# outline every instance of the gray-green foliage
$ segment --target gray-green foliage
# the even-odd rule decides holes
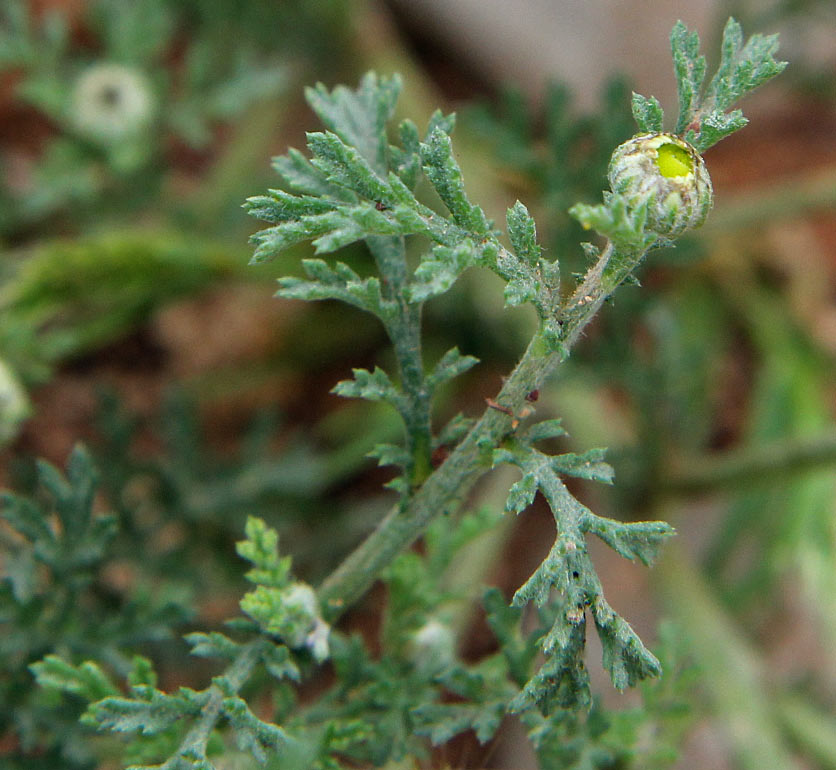
[[[606,173],[609,156],[613,148],[630,137],[636,128],[630,114],[630,92],[622,78],[613,78],[604,85],[597,107],[590,114],[579,114],[567,87],[559,83],[549,83],[540,110],[535,110],[522,92],[510,87],[503,90],[497,105],[480,105],[463,108],[461,120],[466,130],[474,131],[500,166],[516,184],[524,183],[525,196],[537,221],[546,252],[560,255],[561,268],[564,275],[581,271],[585,267],[584,252],[577,252],[577,243],[585,237],[583,227],[567,213],[576,201],[597,196]]]
[[[342,760],[380,765],[428,752],[422,735],[437,745],[468,729],[483,743],[492,737],[506,714],[518,713],[544,766],[597,767],[652,760],[637,749],[639,728],[621,723],[614,731],[596,708],[583,715],[593,701],[584,659],[587,614],[592,617],[602,642],[604,667],[619,690],[659,676],[662,665],[606,600],[585,537],[593,533],[623,557],[650,565],[673,528],[662,522],[622,522],[594,514],[567,488],[566,477],[611,483],[614,475],[601,450],[549,453],[543,445],[559,446],[563,431],[558,420],[531,420],[537,390],[565,359],[596,312],[620,285],[630,280],[649,249],[668,240],[647,228],[646,211],[609,192],[601,206],[576,205],[572,215],[608,242],[583,248],[592,264],[575,286],[562,284],[557,257],[540,249],[533,217],[520,201],[507,209],[507,239],[469,197],[452,145],[453,118],[436,112],[423,133],[408,119],[390,131],[401,81],[368,74],[357,89],[309,89],[308,100],[328,130],[307,135],[311,159],[294,150],[274,162],[287,187],[248,199],[247,209],[270,226],[253,236],[256,262],[271,259],[290,247],[309,240],[320,257],[357,242],[367,246],[377,272],[366,276],[347,263],[314,258],[303,261],[304,276],[280,278],[281,298],[342,301],[379,318],[393,345],[396,371],[358,369],[334,389],[340,395],[389,403],[403,420],[403,446],[384,444],[373,453],[381,463],[398,465],[398,500],[379,527],[321,583],[316,604],[312,589],[292,576],[290,560],[278,553],[276,533],[253,518],[238,552],[255,566],[247,576],[256,586],[240,603],[248,619],[233,620],[227,633],[191,634],[193,653],[225,660],[225,670],[201,690],[162,691],[146,661],[135,659],[123,695],[96,665],[46,657],[32,669],[47,689],[90,699],[83,721],[104,731],[131,734],[136,768],[209,770],[213,753],[237,749],[253,759],[295,767],[339,767]],[[496,398],[478,420],[434,427],[432,391],[478,362],[454,348],[429,368],[421,352],[422,304],[449,290],[465,269],[485,267],[505,280],[505,305],[531,304],[540,321],[532,342]],[[467,513],[465,501],[475,482],[498,464],[514,466],[523,474],[507,494],[506,512],[522,513],[540,493],[553,512],[557,531],[550,553],[508,604],[496,589],[485,592],[482,603],[500,650],[474,664],[461,661],[450,626],[461,601],[443,579],[467,544],[499,521],[495,513]],[[707,104],[719,112],[781,68],[772,61],[773,42],[741,46],[732,22],[720,71],[707,92]],[[378,577],[389,586],[379,657],[372,656],[362,641],[329,627]],[[696,36],[674,29],[674,55],[683,111],[694,116],[701,79]],[[297,703],[294,682],[310,677],[326,655],[332,660],[337,680],[313,703]],[[272,716],[253,709],[250,686],[268,681],[279,695]],[[637,118],[644,128],[662,119],[655,102],[637,100]],[[523,624],[523,607],[533,603],[534,630]],[[426,548],[420,555],[407,547],[423,534]],[[416,261],[406,246],[409,238],[420,246]],[[647,723],[655,717],[649,709],[637,721]],[[741,127],[736,117],[722,128]],[[434,204],[423,202],[429,186]]]
[[[197,151],[205,151],[213,140],[216,127],[236,118],[257,102],[280,95],[288,80],[287,57],[291,34],[279,45],[276,37],[296,13],[276,8],[260,14],[242,10],[238,17],[222,12],[222,3],[188,4],[157,0],[90,0],[75,14],[56,6],[39,13],[21,0],[7,0],[0,9],[0,71],[12,86],[11,97],[50,124],[51,130],[42,148],[31,157],[30,184],[15,184],[5,176],[0,184],[0,235],[36,224],[44,225],[57,213],[71,212],[77,224],[95,205],[97,214],[132,211],[158,196],[172,141]],[[259,32],[265,27],[274,29],[268,45]],[[188,30],[188,45],[183,46],[184,30]],[[221,43],[227,54],[216,56]],[[24,130],[28,128],[24,118],[17,118]]]
[[[94,512],[94,498],[99,480],[88,452],[77,447],[68,459],[66,476],[47,462],[40,462],[37,469],[40,488],[38,498],[5,493],[0,501],[3,524],[4,573],[0,588],[1,653],[4,661],[4,675],[0,683],[0,731],[15,736],[20,748],[6,756],[10,767],[32,767],[31,762],[42,761],[44,767],[84,768],[92,766],[95,754],[76,724],[80,703],[77,698],[56,711],[53,698],[28,686],[31,678],[28,666],[55,649],[70,657],[103,659],[122,673],[129,667],[126,650],[149,641],[168,637],[171,626],[183,622],[188,615],[181,606],[162,597],[110,597],[102,570],[113,549],[118,527],[116,515]],[[83,664],[77,681],[68,691],[81,698],[98,699],[106,694],[95,677],[95,664]]]
[[[674,132],[696,147],[702,153],[725,137],[745,126],[748,121],[740,109],[729,110],[740,99],[781,72],[786,66],[786,62],[775,61],[773,57],[778,47],[778,36],[756,34],[744,42],[742,27],[733,19],[729,19],[724,29],[721,47],[721,57],[716,73],[705,87],[706,60],[699,50],[699,39],[696,31],[689,31],[681,21],[675,25],[671,34],[671,45],[678,88],[679,111]],[[633,112],[640,129],[647,131],[662,131],[664,114],[658,100],[633,94]]]

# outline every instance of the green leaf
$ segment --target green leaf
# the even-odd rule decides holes
[[[433,446],[454,446],[459,443],[475,424],[475,420],[459,413],[448,422],[440,432],[436,438]]]
[[[442,745],[457,735],[471,729],[475,732],[477,739],[481,745],[492,739],[506,712],[506,704],[504,699],[485,703],[451,704],[428,704],[412,709],[410,713],[416,723],[415,730],[418,735],[427,735],[434,746]]]
[[[290,679],[294,681],[298,681],[300,677],[300,671],[293,659],[290,651],[287,646],[279,644],[268,644],[263,647],[262,654],[262,662],[271,676],[280,681],[286,679]]]
[[[632,113],[640,132],[645,133],[654,133],[663,131],[664,112],[659,102],[655,97],[645,97],[637,93],[633,92],[632,99]]]
[[[296,196],[281,190],[270,189],[267,196],[253,196],[246,199],[244,207],[251,216],[270,223],[276,224],[290,220],[298,220],[306,216],[321,214],[335,210],[336,206],[334,202],[318,197],[308,195]]]
[[[520,713],[534,707],[539,707],[546,715],[557,708],[566,709],[579,709],[588,707],[591,701],[589,677],[583,658],[585,642],[584,624],[574,626],[566,636],[565,643],[550,656],[535,675],[526,684],[522,690],[510,703],[508,708],[511,713]]]
[[[446,292],[466,269],[477,262],[478,254],[472,242],[468,239],[464,239],[454,248],[438,245],[431,250],[430,255],[423,258],[416,270],[407,290],[407,299],[413,303],[422,302]]]
[[[505,511],[519,514],[533,503],[538,487],[538,481],[537,476],[533,473],[526,473],[520,480],[513,484],[509,491],[505,506]]]
[[[704,151],[718,142],[722,139],[747,125],[748,121],[743,115],[742,110],[734,110],[729,113],[714,112],[701,119],[699,137],[695,140],[700,151]]]
[[[468,355],[462,355],[456,346],[443,356],[426,378],[426,387],[431,390],[469,370],[479,362],[479,359]]]
[[[519,608],[530,601],[543,608],[549,606],[553,590],[557,595],[557,607],[550,629],[539,641],[548,658],[539,674],[529,681],[514,702],[514,708],[520,710],[537,704],[544,710],[555,704],[576,707],[589,696],[585,670],[581,668],[586,608],[591,608],[601,633],[606,634],[604,663],[618,689],[659,672],[658,662],[645,649],[628,624],[609,607],[586,547],[584,536],[588,531],[597,534],[623,556],[650,563],[663,539],[674,531],[664,522],[621,523],[596,516],[573,497],[557,474],[563,473],[606,481],[611,480],[611,468],[602,462],[603,450],[591,450],[583,454],[547,455],[524,443],[524,439],[494,451],[494,463],[512,463],[523,469],[523,479],[512,487],[505,509],[518,512],[530,504],[537,489],[541,491],[551,508],[556,523],[557,537],[547,556],[531,576],[515,593],[511,604]],[[559,425],[547,425],[544,436],[559,429]],[[571,691],[580,686],[578,695]]]
[[[224,698],[222,706],[223,712],[229,722],[238,748],[252,755],[261,765],[266,761],[268,756],[267,751],[276,752],[288,739],[284,730],[277,725],[260,720],[254,715],[245,701],[237,696]]]
[[[234,641],[225,635],[218,632],[203,633],[199,631],[185,635],[185,639],[192,647],[191,654],[200,657],[206,657],[233,660],[240,650],[240,644]]]
[[[390,403],[399,410],[403,408],[403,395],[394,385],[387,374],[379,367],[375,367],[374,371],[357,368],[352,370],[355,379],[341,381],[335,385],[331,392],[344,397],[353,398],[360,398],[372,401],[384,401]]]
[[[42,506],[28,499],[5,493],[0,498],[3,519],[30,541],[32,548],[31,556],[67,578],[70,572],[85,572],[102,559],[117,530],[117,521],[114,515],[93,515],[92,509],[98,478],[90,454],[80,445],[74,448],[67,461],[66,477],[54,466],[42,460],[37,463],[38,481],[47,494],[49,505]],[[54,529],[53,517],[57,517],[58,528]],[[25,568],[25,558],[18,566]],[[18,588],[22,589],[25,584],[18,582]],[[25,578],[25,573],[19,573],[19,578]]]
[[[292,189],[318,198],[351,201],[357,200],[354,195],[342,188],[329,182],[326,176],[318,169],[298,150],[291,148],[285,156],[280,156],[273,159],[272,164],[274,168],[285,180]]]
[[[603,647],[603,666],[609,672],[614,686],[620,691],[644,679],[661,676],[661,666],[656,658],[643,644],[638,636],[626,621],[613,611],[603,597],[599,597],[591,606],[596,628]]]
[[[377,459],[378,465],[382,466],[393,465],[405,468],[410,461],[409,455],[403,447],[398,445],[382,443],[375,446],[366,456]]]
[[[329,629],[320,618],[317,597],[312,588],[305,583],[295,582],[284,588],[277,588],[260,585],[254,590],[247,593],[240,601],[241,610],[258,623],[262,630],[283,640],[292,648],[308,648],[319,662],[323,661],[329,654],[328,641]]]
[[[14,529],[34,543],[38,542],[52,546],[57,541],[54,534],[48,523],[48,518],[37,504],[26,498],[20,497],[10,493],[1,493],[0,498],[0,504],[2,504],[2,516]]]
[[[532,665],[539,649],[533,638],[524,636],[521,629],[523,610],[518,607],[510,606],[500,590],[496,588],[489,588],[484,592],[482,601],[486,614],[486,619],[500,645],[501,653],[507,662],[510,678],[521,687],[529,679]]]
[[[143,687],[144,688],[150,687],[151,688],[155,687],[157,683],[157,677],[150,660],[140,655],[134,655],[132,659],[132,665],[127,678],[128,683],[131,688]]]
[[[448,114],[446,115],[437,109],[432,114],[428,123],[425,138],[426,142],[436,131],[440,131],[448,135],[451,135],[455,127],[456,118],[455,114]]]
[[[421,172],[420,141],[418,130],[414,123],[410,120],[403,120],[400,125],[398,132],[402,147],[390,145],[389,150],[392,166],[396,174],[403,184],[410,190],[415,190]]]
[[[401,88],[400,76],[381,77],[371,72],[364,75],[358,88],[354,91],[341,85],[330,91],[321,83],[314,88],[306,88],[306,97],[309,104],[324,124],[347,144],[356,148],[367,163],[379,173],[385,173],[387,165],[386,160],[387,143],[386,138],[386,124],[393,114]]]
[[[184,687],[175,695],[169,695],[153,688],[147,688],[146,698],[138,699],[119,697],[107,697],[89,706],[84,718],[84,722],[101,730],[152,735],[165,731],[185,717],[194,717],[199,715],[209,696],[207,692],[199,693]]]
[[[730,18],[724,28],[720,64],[702,96],[701,91],[705,73],[705,58],[699,55],[699,40],[696,32],[688,32],[684,24],[677,22],[672,33],[671,42],[679,93],[679,114],[675,132],[690,142],[702,153],[721,139],[746,125],[746,120],[739,110],[726,112],[740,99],[781,72],[787,63],[774,60],[774,55],[778,47],[777,35],[767,36],[756,34],[744,44],[743,32],[738,22]]]
[[[593,480],[609,484],[613,483],[614,469],[603,460],[607,449],[595,448],[581,454],[569,453],[558,455],[552,458],[551,465],[556,472],[580,478]]]
[[[495,269],[507,282],[504,294],[506,306],[516,306],[529,302],[533,303],[542,319],[550,316],[559,303],[559,269],[556,262],[552,263],[541,260],[534,264],[511,253],[503,250],[496,255]]]
[[[271,260],[287,249],[299,243],[317,238],[339,227],[342,221],[334,211],[327,214],[306,216],[296,220],[291,220],[267,229],[259,231],[251,236],[250,240],[256,247],[250,264],[256,264]]]
[[[30,668],[38,684],[43,687],[73,694],[90,701],[95,701],[118,694],[118,690],[107,676],[95,662],[88,661],[76,666],[68,663],[56,655],[48,655],[41,661],[32,664]]]
[[[302,264],[306,274],[314,280],[305,280],[289,277],[279,279],[280,289],[276,295],[281,297],[311,301],[330,299],[337,299],[371,313],[383,319],[387,318],[391,311],[391,304],[384,301],[382,297],[379,278],[362,278],[346,265],[340,262],[335,263],[333,268],[321,259],[304,259]]]
[[[562,426],[562,421],[559,419],[551,419],[538,422],[527,429],[523,435],[526,442],[531,443],[539,441],[562,437],[567,435],[566,431]]]
[[[271,528],[261,519],[257,517],[249,516],[245,528],[246,539],[236,543],[236,552],[243,558],[251,562],[255,566],[245,576],[249,581],[262,586],[281,588],[287,586],[290,582],[291,557],[280,557],[278,550],[278,534],[275,529]]]
[[[689,32],[683,22],[677,21],[672,30],[670,39],[679,100],[679,114],[675,130],[676,134],[682,135],[693,120],[697,110],[706,69],[705,57],[699,54],[700,41],[697,31]]]
[[[508,234],[517,258],[535,267],[539,264],[541,253],[540,247],[537,243],[535,222],[524,205],[517,200],[513,207],[508,209],[507,216],[507,222]]]
[[[744,45],[742,29],[738,22],[730,18],[725,25],[721,47],[721,60],[716,73],[709,84],[704,97],[703,111],[724,111],[744,96],[783,71],[788,63],[775,61],[774,56],[778,48],[778,35],[765,36],[760,34],[753,35]]]
[[[25,604],[32,600],[36,594],[38,584],[37,565],[34,548],[27,544],[22,544],[17,550],[9,553],[4,553],[4,580],[8,580],[11,586],[12,594],[15,601],[20,604]]]
[[[589,514],[584,520],[583,526],[584,531],[596,535],[623,557],[632,560],[637,559],[647,566],[653,564],[664,541],[675,534],[675,529],[665,522],[657,521],[648,521],[623,523]]]
[[[453,156],[451,140],[448,134],[440,128],[435,128],[421,147],[424,172],[443,202],[450,212],[455,222],[468,233],[480,237],[488,236],[491,232],[490,225],[481,208],[470,203],[466,195],[461,171]]]
[[[329,132],[308,133],[308,146],[313,156],[311,163],[323,173],[329,181],[354,192],[371,201],[389,202],[391,196],[390,189],[387,183],[377,175],[371,165],[357,149],[344,143],[337,135]]]
[[[646,251],[656,242],[657,236],[652,233],[645,233],[644,229],[647,216],[647,204],[631,207],[621,196],[605,191],[603,204],[592,205],[577,203],[569,209],[569,214],[577,220],[587,230],[591,229],[608,238],[619,247],[632,253]]]

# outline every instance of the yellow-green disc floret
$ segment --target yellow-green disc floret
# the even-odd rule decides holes
[[[666,178],[685,176],[691,171],[692,165],[691,157],[687,150],[677,144],[668,143],[660,146],[657,151],[657,165],[661,174]]]
[[[645,205],[647,211],[646,228],[665,236],[676,236],[703,223],[712,205],[713,193],[710,177],[701,156],[689,143],[674,135],[665,133],[651,133],[636,136],[616,148],[611,159],[608,174],[612,191],[622,197],[632,210]]]

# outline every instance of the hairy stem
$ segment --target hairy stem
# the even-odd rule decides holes
[[[319,592],[325,618],[331,623],[361,597],[393,559],[420,536],[433,518],[443,512],[448,513],[455,510],[476,482],[492,465],[492,451],[515,427],[514,416],[526,405],[526,396],[543,385],[606,299],[640,262],[645,253],[620,253],[610,242],[578,288],[561,306],[558,316],[562,323],[564,349],[559,352],[546,352],[541,333],[535,334],[523,356],[503,386],[495,402],[501,409],[490,406],[447,460],[427,478],[423,484],[405,504],[394,507],[373,532],[322,583]]]
[[[213,683],[209,689],[209,699],[203,707],[200,717],[183,739],[178,750],[178,756],[194,756],[205,757],[206,747],[221,715],[224,699],[238,692],[246,682],[260,659],[263,649],[269,643],[265,637],[259,637],[243,647],[227,669],[223,677],[229,690],[225,691],[217,684]]]
[[[426,385],[424,373],[421,343],[421,305],[407,302],[405,294],[408,278],[404,240],[400,237],[373,237],[366,240],[374,257],[380,274],[384,279],[382,290],[387,299],[393,300],[397,309],[395,315],[386,321],[386,331],[393,345],[398,363],[402,389],[406,398],[406,405],[402,415],[404,422],[407,450],[410,460],[407,476],[411,488],[417,488],[427,477],[431,471],[431,395]]]

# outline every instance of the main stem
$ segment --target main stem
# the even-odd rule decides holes
[[[421,308],[419,304],[411,304],[406,300],[405,289],[408,277],[404,239],[400,237],[377,237],[367,238],[367,244],[374,257],[380,274],[385,279],[382,288],[384,296],[394,304],[396,311],[385,321],[386,331],[393,345],[398,363],[402,389],[406,399],[401,415],[404,422],[406,447],[409,458],[407,473],[410,488],[416,488],[431,474],[431,422],[430,407],[431,395],[426,385],[421,346]]]
[[[489,406],[468,434],[442,465],[434,471],[406,502],[395,506],[376,528],[320,586],[319,594],[325,619],[333,623],[347,608],[361,597],[393,559],[419,537],[433,518],[441,513],[454,511],[481,475],[492,468],[492,451],[516,426],[513,416],[520,413],[529,394],[541,388],[606,299],[638,264],[645,253],[618,253],[610,242],[575,292],[561,305],[558,317],[563,321],[562,352],[547,352],[541,334],[537,333],[502,388],[495,402],[502,410]]]
[[[228,689],[224,690],[216,682],[209,687],[209,699],[202,708],[200,717],[188,732],[181,743],[176,756],[181,757],[188,756],[191,760],[194,756],[205,758],[207,745],[212,733],[221,717],[224,699],[239,691],[249,678],[265,647],[270,642],[263,637],[258,637],[241,648],[241,649],[224,674]]]

